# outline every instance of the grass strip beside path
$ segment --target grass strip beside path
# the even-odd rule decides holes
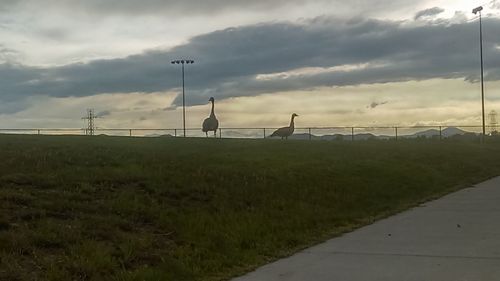
[[[428,200],[500,174],[500,142],[492,141],[483,145],[471,142],[418,140],[341,142],[151,138],[1,135],[0,141],[0,280],[224,280],[270,261]]]

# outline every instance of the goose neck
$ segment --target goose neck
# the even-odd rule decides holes
[[[290,123],[290,127],[294,127],[294,120],[295,116],[292,116],[291,119]]]
[[[211,101],[212,104],[211,109],[211,114],[209,115],[214,116],[215,116],[214,109],[214,101]]]

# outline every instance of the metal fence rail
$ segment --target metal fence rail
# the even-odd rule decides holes
[[[421,126],[341,126],[319,127],[296,127],[294,135],[289,138],[295,139],[314,140],[346,140],[387,139],[412,138],[438,138],[440,139],[452,137],[456,135],[464,135],[480,134],[483,127],[475,125],[423,125]],[[94,134],[99,135],[149,137],[159,137],[164,136],[179,137],[183,136],[183,129],[175,128],[96,128]],[[248,138],[252,139],[263,138],[268,138],[276,128],[264,127],[260,128],[250,127],[227,127],[219,129],[216,137],[221,138]],[[50,135],[86,135],[86,129],[78,128],[0,128],[0,133],[9,134],[27,134]],[[205,137],[205,133],[202,132],[200,128],[186,128],[186,137]],[[496,133],[496,127],[491,126],[487,126],[488,130],[492,135]],[[214,135],[209,133],[209,137],[214,137]]]

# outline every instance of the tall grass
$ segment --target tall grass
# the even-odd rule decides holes
[[[47,136],[16,136],[2,135],[0,142],[0,280],[217,280],[226,279],[272,260],[438,196],[500,174],[500,143],[481,144],[452,141],[408,141],[326,142],[150,138]]]

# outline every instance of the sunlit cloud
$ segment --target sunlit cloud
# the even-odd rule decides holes
[[[329,67],[306,67],[292,70],[285,72],[266,74],[260,74],[256,76],[256,80],[266,80],[285,79],[292,78],[295,76],[309,76],[323,74],[331,74],[337,72],[348,72],[358,70],[363,70],[369,68],[383,67],[383,64],[378,64],[374,65],[371,63],[361,63],[363,64],[348,65],[344,65]]]

